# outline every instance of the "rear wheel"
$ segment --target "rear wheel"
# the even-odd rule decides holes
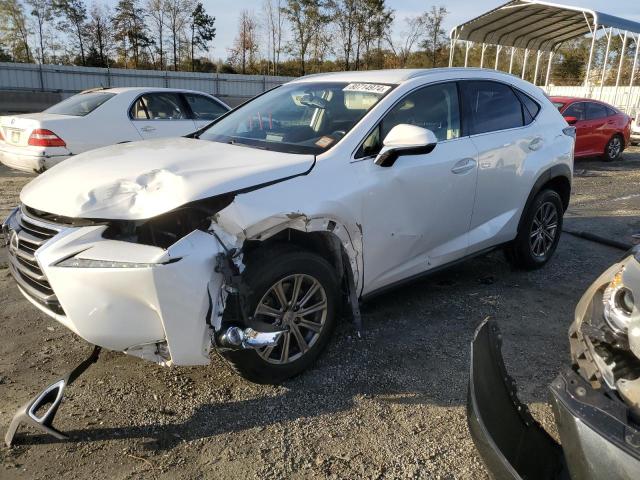
[[[516,239],[506,247],[505,252],[508,260],[517,267],[529,270],[540,268],[550,260],[556,250],[562,229],[563,217],[563,208],[562,201],[558,193],[553,190],[543,190],[537,194],[533,201],[524,214]]]
[[[624,148],[624,143],[622,137],[617,134],[610,139],[605,148],[605,151],[603,157],[604,161],[610,162],[619,159]]]
[[[250,289],[249,310],[257,322],[270,324],[277,329],[285,331],[276,346],[255,350],[221,351],[223,356],[236,372],[248,380],[258,383],[279,383],[302,372],[312,364],[326,346],[333,330],[339,297],[338,281],[334,269],[326,260],[310,252],[286,246],[273,250],[269,250],[249,259],[243,276]]]

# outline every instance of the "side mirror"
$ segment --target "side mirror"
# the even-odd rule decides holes
[[[435,147],[437,143],[437,139],[434,133],[430,130],[416,126],[407,124],[399,124],[392,128],[383,141],[383,148],[377,156],[375,160],[375,164],[383,167],[391,167],[400,155],[417,155],[430,153]]]
[[[565,119],[565,121],[570,125],[575,125],[578,121],[579,120],[575,117],[571,116],[567,116],[563,118]]]

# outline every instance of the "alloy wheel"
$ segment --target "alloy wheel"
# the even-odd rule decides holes
[[[534,217],[531,228],[529,242],[531,250],[534,256],[539,258],[544,256],[549,252],[553,245],[557,235],[558,221],[558,212],[556,206],[551,202],[545,202],[537,210]]]
[[[614,159],[618,157],[620,155],[622,148],[622,143],[619,137],[615,136],[617,137],[612,138],[609,143],[608,146],[608,150],[607,152],[610,159]]]
[[[257,305],[254,315],[256,319],[273,325],[285,331],[276,346],[263,348],[257,351],[258,355],[264,360],[273,364],[286,364],[297,360],[305,354],[317,341],[325,327],[328,310],[327,296],[325,290],[318,280],[308,274],[293,274],[278,281],[268,289]]]

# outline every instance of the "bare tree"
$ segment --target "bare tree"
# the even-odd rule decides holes
[[[145,7],[148,17],[149,17],[152,29],[152,34],[156,39],[155,44],[158,51],[159,59],[159,69],[164,71],[165,65],[164,36],[167,20],[167,14],[165,4],[165,0],[147,0]]]
[[[289,51],[299,59],[301,76],[306,73],[306,65],[307,55],[314,36],[320,31],[323,24],[328,23],[329,17],[324,13],[325,2],[321,0],[288,0],[283,12],[291,24],[293,39],[289,42],[288,47]]]
[[[112,14],[107,6],[95,3],[90,10],[86,29],[90,48],[89,56],[90,62],[93,66],[109,67],[109,56],[112,50],[114,33],[112,26]]]
[[[345,70],[350,70],[354,47],[357,38],[358,24],[362,19],[359,8],[362,0],[334,0],[330,5],[330,9],[332,16],[335,20],[337,28],[339,46],[344,60],[344,66]]]
[[[52,11],[52,4],[51,0],[26,0],[27,5],[31,8],[31,14],[36,27],[39,47],[39,59],[42,64],[46,63],[45,48],[45,42],[44,38],[45,34],[45,29],[47,25],[53,18]]]
[[[265,29],[267,34],[269,57],[272,64],[272,69],[273,75],[277,75],[280,61],[280,56],[282,51],[283,31],[285,20],[282,10],[282,0],[264,0],[263,10],[265,21]]]
[[[423,17],[423,21],[425,32],[425,38],[422,44],[423,48],[427,51],[427,54],[431,60],[431,67],[437,66],[439,57],[442,51],[446,48],[447,42],[446,32],[443,27],[444,21],[448,13],[447,9],[442,6],[438,7],[432,6],[430,10],[425,13]]]
[[[31,32],[28,25],[27,20],[22,4],[17,0],[0,0],[0,41],[2,45],[10,46],[11,50],[11,57],[15,60],[23,60],[27,62],[31,62],[32,58],[28,40]]]
[[[253,68],[255,61],[255,57],[259,46],[257,36],[257,32],[258,24],[253,14],[247,10],[243,10],[240,15],[239,19],[238,30],[233,46],[229,51],[229,59],[232,64],[238,66],[243,74],[247,72],[247,67]]]
[[[386,36],[387,42],[393,53],[396,59],[398,67],[405,68],[409,58],[415,46],[420,42],[424,35],[424,17],[421,15],[414,17],[408,17],[404,19],[406,27],[401,34],[399,42],[394,41],[389,31]]]
[[[54,0],[53,5],[54,11],[61,16],[58,21],[58,28],[62,31],[72,31],[78,43],[82,65],[86,65],[85,46],[87,11],[86,6],[83,0]]]
[[[185,30],[188,24],[190,15],[194,11],[195,5],[194,0],[165,0],[165,7],[167,15],[167,24],[171,34],[171,40],[173,52],[173,57],[174,71],[178,70],[180,46],[181,42],[185,39]]]

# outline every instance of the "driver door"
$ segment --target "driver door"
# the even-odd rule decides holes
[[[468,245],[468,233],[475,199],[477,172],[477,150],[469,138],[461,136],[461,128],[458,89],[455,81],[423,87],[409,94],[392,108],[365,141],[356,156],[355,166],[360,170],[363,203],[362,222],[364,249],[364,295],[381,288],[460,258],[464,256]],[[400,124],[409,124],[429,129],[436,135],[438,142],[434,150],[427,154],[401,155],[390,168],[374,164],[375,155],[381,150],[383,139],[392,128]]]

